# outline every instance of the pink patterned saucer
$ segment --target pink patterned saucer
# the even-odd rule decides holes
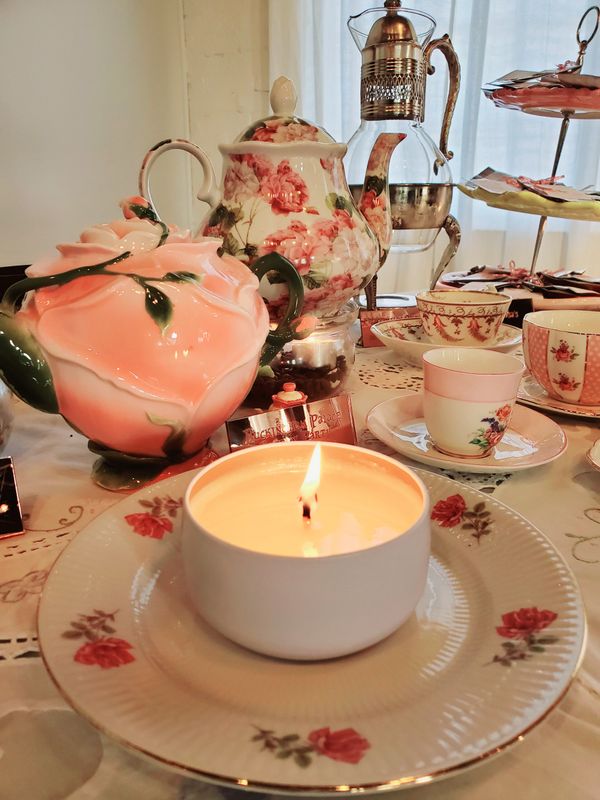
[[[526,374],[521,381],[517,396],[517,402],[542,410],[564,415],[576,417],[583,417],[589,419],[600,419],[600,405],[587,405],[573,404],[551,397],[541,385],[530,374]]]

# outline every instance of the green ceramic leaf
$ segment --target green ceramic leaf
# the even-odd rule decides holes
[[[230,233],[225,237],[222,247],[223,252],[227,253],[236,257],[243,249],[235,237]]]
[[[306,286],[309,290],[316,289],[320,287],[327,282],[328,278],[323,273],[312,270],[310,270],[306,275],[302,276],[304,282]]]
[[[156,477],[165,468],[166,463],[159,464],[141,463],[137,466],[131,463],[127,464],[120,464],[114,461],[108,461],[103,458],[99,458],[94,463],[91,476],[94,482],[103,488],[113,491],[121,491],[138,489]]]
[[[151,205],[146,206],[136,203],[132,203],[129,207],[134,214],[140,219],[147,219],[155,223],[159,221],[158,217]]]
[[[374,191],[376,195],[380,195],[385,189],[386,185],[385,179],[375,175],[370,175],[366,177],[365,186],[365,192],[370,190]]]
[[[268,282],[273,285],[278,284],[282,284],[287,283],[286,277],[280,273],[275,271],[271,271],[266,274]]]
[[[20,399],[39,410],[50,413],[58,413],[59,409],[51,372],[42,350],[38,343],[18,317],[0,311],[0,377]]]
[[[185,271],[179,271],[177,272],[168,272],[163,276],[162,280],[172,282],[179,283],[190,282],[188,283],[200,284],[202,281],[202,277],[194,273]]]
[[[222,222],[227,212],[226,206],[219,204],[212,212],[209,218],[208,223],[208,227],[213,227],[217,225]]]
[[[222,204],[219,204],[210,215],[207,226],[212,227],[220,225],[222,230],[225,232],[229,231],[233,226],[242,216],[242,211],[241,207],[235,207],[231,209]]]
[[[353,211],[353,207],[349,199],[332,191],[326,197],[326,205],[332,210],[344,210],[352,215]]]
[[[145,306],[146,310],[159,327],[163,334],[171,321],[173,308],[170,300],[162,291],[149,284],[144,284],[145,298]]]
[[[246,130],[240,138],[241,141],[247,141],[251,140],[255,133],[259,128],[265,128],[266,126],[263,121],[259,121],[254,125],[246,129]]]
[[[162,446],[162,450],[169,459],[173,461],[180,461],[184,459],[183,447],[186,435],[186,431],[181,422],[160,417],[147,412],[147,417],[152,424],[169,427],[171,429]]]

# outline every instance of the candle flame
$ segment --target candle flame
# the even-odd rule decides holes
[[[300,498],[303,508],[303,516],[309,521],[311,517],[311,513],[316,509],[317,493],[320,481],[321,461],[321,445],[317,444],[314,449],[312,454],[304,480],[300,489]]]

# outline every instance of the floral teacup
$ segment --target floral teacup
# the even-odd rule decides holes
[[[532,312],[526,315],[523,322],[523,342],[525,362],[532,375],[550,396],[569,403],[595,405],[600,404],[600,314],[596,311],[572,310]]]
[[[425,332],[432,343],[453,346],[486,346],[495,344],[498,338],[501,324],[508,310],[511,300],[510,296],[495,292],[452,290],[422,292],[415,298]]]
[[[460,457],[473,458],[484,458],[502,439],[508,427],[516,399],[516,395],[524,368],[522,362],[514,357],[488,350],[473,350],[462,348],[445,348],[426,352],[423,356],[424,376],[424,393],[423,404],[426,426],[436,448],[442,452]]]

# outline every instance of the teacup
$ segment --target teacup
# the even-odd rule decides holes
[[[526,366],[534,377],[550,396],[569,403],[596,405],[600,404],[600,313],[596,311],[574,310],[535,311],[524,316],[523,324],[523,347]]]
[[[524,367],[521,361],[515,357],[483,349],[445,348],[429,351],[423,355],[424,377],[424,391],[423,404],[426,426],[435,447],[442,452],[464,458],[484,458],[500,442],[509,425]]]
[[[495,292],[459,290],[423,291],[415,297],[424,330],[431,342],[438,344],[465,346],[482,346],[494,344],[498,338],[501,325],[512,299],[507,295]]]

